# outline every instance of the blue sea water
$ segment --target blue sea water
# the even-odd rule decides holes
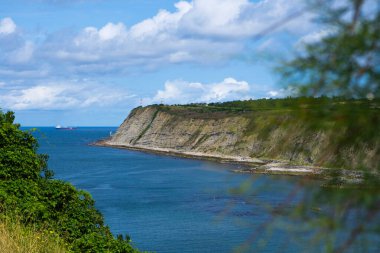
[[[38,138],[40,145],[39,152],[49,154],[49,166],[55,173],[55,178],[62,179],[70,182],[79,188],[89,191],[96,201],[96,207],[104,214],[105,220],[114,234],[128,234],[132,239],[133,245],[143,251],[166,252],[231,252],[238,249],[248,249],[248,252],[312,252],[308,245],[302,241],[303,235],[289,235],[278,229],[279,223],[271,229],[264,229],[268,224],[272,226],[271,220],[272,216],[269,211],[273,207],[291,205],[297,198],[289,199],[299,178],[287,176],[264,176],[232,173],[231,169],[236,169],[238,165],[225,164],[166,156],[134,151],[93,146],[87,144],[108,136],[110,131],[114,132],[117,128],[93,128],[87,127],[69,131],[50,128],[40,128],[33,134]]]

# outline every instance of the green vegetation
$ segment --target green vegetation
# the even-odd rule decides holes
[[[380,137],[380,59],[380,9],[374,6],[370,9],[365,9],[364,5],[370,1],[362,0],[348,0],[333,8],[329,2],[321,1],[315,1],[315,8],[319,15],[319,22],[327,28],[331,29],[331,33],[317,42],[306,45],[303,52],[293,59],[282,64],[278,69],[282,75],[282,79],[287,86],[298,90],[300,95],[307,96],[339,96],[341,100],[334,104],[328,103],[322,103],[313,110],[300,111],[300,116],[316,127],[327,127],[333,118],[336,123],[334,128],[341,129],[346,133],[335,140],[341,150],[350,145],[353,152],[357,152],[358,143],[365,143],[373,152],[372,156],[377,162],[369,166],[364,162],[364,158],[358,158],[358,165],[355,167],[365,173],[369,172],[380,173],[379,153]],[[372,180],[367,180],[366,184],[373,184]],[[340,156],[339,159],[343,161],[346,157]],[[305,103],[301,102],[300,107]]]
[[[347,98],[342,96],[338,97],[320,96],[321,97],[305,96],[289,97],[291,96],[285,98],[269,99],[245,100],[241,101],[240,100],[234,101],[214,103],[196,103],[181,105],[153,105],[164,111],[175,112],[186,111],[187,113],[191,112],[204,113],[216,112],[233,113],[256,112],[274,111],[311,110],[319,110],[323,108],[330,111],[335,111],[341,108],[346,108],[351,105],[354,110],[380,109],[380,98],[374,98],[370,100],[366,98]]]
[[[357,170],[377,166],[380,155],[379,149],[380,137],[380,99],[364,99],[337,97],[300,97],[293,98],[289,97],[280,99],[265,99],[206,104],[177,105],[171,106],[166,105],[154,106],[160,110],[173,115],[179,121],[193,119],[220,119],[232,117],[240,117],[235,120],[245,126],[243,131],[236,132],[231,125],[231,132],[239,137],[233,150],[226,151],[227,154],[240,154],[258,158],[289,161],[299,165],[314,165],[332,168],[341,168]],[[199,128],[191,137],[188,142],[189,145],[199,138],[199,142],[193,148],[197,147],[206,138]],[[378,174],[378,170],[368,169],[364,173]]]
[[[0,248],[2,253],[13,253],[17,252],[38,253],[62,253],[67,251],[66,246],[64,242],[54,231],[44,230],[38,230],[31,226],[26,226],[22,224],[17,220],[8,220],[10,219],[0,222]]]
[[[308,191],[302,198],[299,204],[289,210],[283,212],[285,216],[296,224],[308,224],[314,245],[323,245],[323,251],[330,252],[363,252],[367,251],[374,252],[379,248],[380,232],[380,115],[379,111],[380,83],[380,8],[374,2],[363,0],[347,0],[335,5],[330,1],[312,1],[319,17],[318,21],[331,32],[319,41],[306,45],[303,51],[298,55],[289,61],[282,63],[278,69],[286,86],[298,90],[300,96],[341,96],[344,101],[338,101],[339,106],[333,103],[322,104],[312,110],[300,110],[298,115],[314,127],[330,127],[331,118],[335,123],[334,128],[345,134],[338,134],[325,149],[326,157],[321,161],[329,159],[329,154],[334,153],[339,161],[343,162],[348,159],[343,152],[335,152],[351,147],[348,152],[357,156],[354,169],[358,171],[363,175],[361,180],[350,182],[342,182],[345,172],[341,170],[331,170],[329,181],[317,191]],[[364,144],[369,148],[367,154],[356,155],[360,152],[360,143]],[[374,163],[366,163],[366,157],[373,159]],[[306,180],[295,187],[308,184]],[[300,102],[300,108],[305,103]]]
[[[329,95],[336,95],[348,98],[366,98],[371,99],[380,97],[380,70],[379,66],[380,62],[380,12],[379,7],[373,2],[366,0],[347,0],[336,6],[332,5],[330,1],[311,1],[315,4],[314,8],[318,11],[319,21],[325,29],[329,29],[330,33],[319,41],[306,45],[304,52],[293,59],[283,64],[279,69],[287,85],[291,87],[297,87],[302,94],[314,96]]]
[[[94,206],[94,201],[88,192],[78,190],[69,183],[52,179],[53,173],[47,167],[47,155],[37,154],[38,143],[31,133],[20,130],[18,124],[14,124],[14,114],[10,112],[4,113],[0,112],[0,217],[3,222],[16,219],[24,226],[33,226],[36,231],[50,231],[64,241],[68,251],[79,252],[138,252],[130,246],[129,239],[124,240],[122,236],[115,239],[104,222],[102,215]],[[43,236],[45,232],[38,232],[35,236]]]

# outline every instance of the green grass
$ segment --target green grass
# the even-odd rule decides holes
[[[346,107],[350,105],[354,106],[358,110],[370,107],[380,109],[380,99],[369,100],[365,99],[348,99],[340,97],[320,97],[316,98],[312,97],[296,97],[298,98],[286,97],[288,98],[274,99],[263,99],[225,102],[215,103],[196,103],[181,105],[183,104],[173,105],[154,105],[162,110],[174,113],[187,113],[194,112],[202,114],[203,113],[217,112],[232,113],[258,112],[273,111],[292,111],[320,109],[320,108],[337,109]]]
[[[26,226],[21,223],[16,219],[11,220],[7,219],[2,219],[4,220],[0,220],[0,251],[3,253],[59,253],[68,252],[65,243],[54,230],[43,230],[35,228],[36,227]]]

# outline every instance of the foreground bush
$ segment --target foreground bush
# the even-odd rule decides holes
[[[38,142],[30,133],[20,130],[18,124],[14,124],[14,116],[12,112],[0,113],[0,213],[2,219],[19,218],[21,224],[32,225],[39,231],[51,231],[64,241],[67,245],[67,249],[76,252],[136,252],[129,243],[120,236],[116,240],[112,235],[109,228],[105,226],[102,214],[94,206],[94,201],[88,192],[78,190],[69,183],[52,179],[53,173],[47,167],[47,155],[37,154]]]

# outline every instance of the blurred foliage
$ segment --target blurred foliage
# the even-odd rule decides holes
[[[47,167],[48,156],[37,154],[38,143],[31,133],[20,130],[19,125],[14,123],[14,114],[10,112],[4,113],[0,112],[0,218],[5,221],[17,218],[22,224],[32,225],[38,230],[48,230],[56,234],[67,243],[68,250],[76,252],[138,252],[130,246],[129,239],[124,240],[122,236],[114,238],[109,229],[104,223],[103,216],[94,206],[94,201],[88,192],[78,190],[67,182],[52,179],[53,173]]]
[[[358,143],[365,141],[376,151],[374,157],[379,155],[380,120],[379,122],[380,108],[379,102],[380,94],[380,6],[372,1],[356,0],[341,1],[336,7],[333,1],[313,1],[319,15],[318,20],[329,33],[319,41],[310,44],[306,44],[300,55],[289,61],[282,64],[278,69],[282,75],[283,80],[287,86],[297,90],[300,96],[322,97],[331,97],[331,99],[324,99],[325,103],[320,103],[312,110],[300,110],[301,116],[320,128],[330,118],[334,118],[338,125],[346,134],[341,138],[334,140],[342,145],[348,143],[354,146]],[[359,165],[356,169],[374,174],[379,173],[380,163],[374,168],[368,168]],[[305,107],[308,103],[300,98],[298,107]],[[365,2],[369,2],[374,6],[368,5],[364,11]],[[334,101],[337,96],[340,100]]]
[[[351,0],[341,1],[337,7],[332,7],[336,1],[328,1],[314,0],[313,2],[319,16],[318,20],[328,34],[319,41],[314,43],[306,44],[304,50],[301,51],[299,55],[279,68],[289,87],[293,86],[300,89],[301,94],[315,96],[327,95],[332,96],[342,96],[348,98],[366,98],[371,99],[380,97],[380,16],[379,3],[369,0]],[[364,5],[369,2],[367,7],[364,12]]]
[[[307,44],[289,61],[281,63],[277,69],[287,90],[293,91],[296,98],[271,99],[205,104],[193,104],[188,107],[204,111],[244,112],[251,111],[274,111],[285,114],[290,113],[316,131],[333,128],[336,135],[322,152],[338,158],[334,165],[335,169],[329,169],[326,178],[321,181],[316,181],[311,177],[301,177],[280,205],[267,208],[270,217],[262,222],[253,232],[244,244],[237,248],[237,252],[253,250],[258,251],[264,250],[267,239],[273,240],[273,231],[280,230],[283,236],[289,238],[292,245],[302,241],[307,241],[309,248],[304,252],[379,252],[380,246],[380,102],[380,2],[359,0],[331,1],[323,0],[310,0],[310,9],[314,10],[318,17],[315,21],[320,23],[325,30],[326,36],[315,42]],[[234,191],[247,202],[258,201],[258,196],[272,186],[267,185],[260,189],[254,180],[249,187],[242,187]],[[341,168],[347,159],[340,150],[350,147],[350,152],[355,154],[360,153],[363,142],[368,149],[369,155],[376,163],[367,163],[360,155],[350,167]],[[287,249],[285,244],[279,251]]]
[[[283,63],[279,69],[283,79],[287,86],[298,90],[300,96],[338,96],[352,101],[356,99],[365,105],[358,110],[355,103],[347,103],[343,106],[332,109],[332,103],[321,104],[311,113],[307,111],[300,111],[300,116],[319,127],[329,118],[335,118],[345,135],[330,141],[342,147],[349,144],[353,147],[352,152],[356,152],[355,148],[358,143],[364,141],[373,151],[373,157],[379,157],[380,147],[379,139],[380,133],[380,108],[378,104],[380,93],[380,6],[373,1],[355,0],[339,1],[339,5],[334,5],[335,1],[317,1],[313,2],[319,16],[318,20],[329,32],[327,36],[316,42],[306,45],[300,54],[288,62]],[[357,166],[353,170],[359,174],[356,181],[345,181],[347,171],[341,170],[331,170],[329,179],[319,190],[306,192],[300,202],[287,215],[298,224],[309,224],[318,245],[323,245],[323,251],[332,252],[358,251],[357,247],[361,245],[360,252],[367,251],[376,252],[376,248],[380,243],[380,160],[372,167],[365,166],[364,161],[358,161]],[[363,238],[368,238],[367,243],[360,244]],[[332,152],[336,151],[326,147],[327,151]],[[344,160],[337,152],[335,155]],[[300,100],[300,108],[304,104]],[[312,210],[318,210],[317,214]]]

